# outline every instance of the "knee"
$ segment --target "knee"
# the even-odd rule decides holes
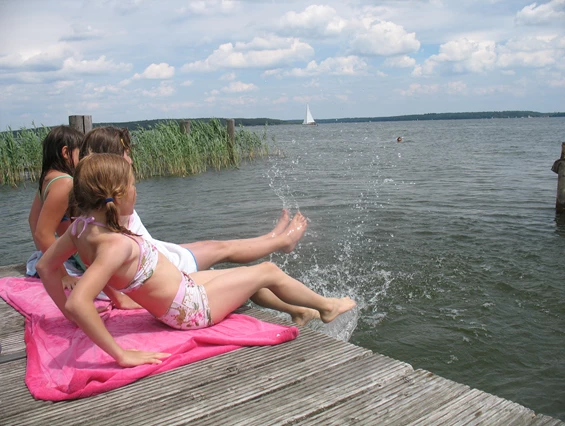
[[[267,261],[265,261],[256,266],[260,267],[265,273],[276,273],[281,271],[281,269],[275,264],[271,262]]]

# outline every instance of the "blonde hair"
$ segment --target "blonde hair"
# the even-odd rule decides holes
[[[119,223],[119,212],[114,200],[127,194],[129,187],[134,181],[132,167],[121,155],[103,153],[101,154],[91,154],[82,159],[76,167],[73,183],[72,201],[75,211],[79,214],[85,214],[93,210],[105,210],[108,230],[131,235],[136,235]]]

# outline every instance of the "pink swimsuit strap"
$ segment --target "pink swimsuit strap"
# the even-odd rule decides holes
[[[137,271],[134,278],[127,287],[117,290],[123,293],[128,293],[142,286],[146,280],[152,276],[158,261],[158,253],[157,249],[152,243],[147,240],[143,239],[140,241],[132,235],[122,234],[136,242],[139,248],[139,253]],[[79,238],[89,224],[104,227],[106,227],[106,225],[96,221],[94,217],[87,217],[81,216],[74,218],[71,230],[72,234]],[[77,236],[77,227],[79,222],[85,224]]]
[[[82,235],[88,224],[91,224],[103,227],[106,227],[106,225],[99,222],[96,222],[94,217],[89,217],[89,218],[82,216],[78,216],[80,217],[74,217],[72,218],[74,221],[72,225],[71,231],[72,235],[76,236],[78,239]],[[83,227],[79,234],[77,236],[77,227],[79,223],[83,223]]]

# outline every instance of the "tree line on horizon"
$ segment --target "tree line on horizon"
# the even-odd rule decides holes
[[[328,119],[317,119],[316,123],[320,124],[331,123],[377,122],[396,121],[450,120],[475,119],[526,118],[555,117],[565,117],[565,112],[542,113],[533,111],[487,111],[483,112],[438,113],[432,113],[382,117],[351,117]],[[146,129],[151,128],[163,121],[174,121],[178,122],[188,120],[192,121],[207,122],[218,119],[225,126],[227,119],[223,118],[199,118],[197,119],[160,119],[136,121],[119,123],[94,123],[93,127],[106,126],[126,127],[130,130],[134,130],[140,128]],[[267,118],[235,118],[235,126],[256,126],[292,124],[302,124],[303,119],[291,120],[283,120]]]
[[[542,113],[534,111],[487,111],[483,112],[434,113],[381,117],[350,117],[327,119],[317,119],[316,123],[320,124],[335,123],[377,122],[443,120],[482,119],[523,118],[536,118],[565,117],[565,112]],[[227,118],[209,118],[183,119],[162,119],[144,120],[125,122],[105,122],[93,123],[93,127],[112,126],[126,128],[131,131],[141,129],[145,130],[154,128],[161,123],[168,122],[179,122],[188,120],[205,124],[214,121],[218,121],[225,126]],[[289,120],[284,120],[268,118],[235,118],[235,125],[239,127],[256,126],[282,125],[287,124],[302,124],[303,119]],[[7,131],[12,131],[14,134],[20,131],[9,128]],[[53,126],[41,126],[41,128],[50,128]],[[27,130],[32,130],[36,127],[33,123],[33,128]],[[0,134],[5,133],[3,130]]]

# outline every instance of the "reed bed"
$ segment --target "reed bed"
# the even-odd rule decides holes
[[[202,173],[209,168],[218,169],[238,166],[242,160],[264,157],[269,154],[269,146],[265,130],[261,136],[253,132],[240,128],[236,130],[234,145],[228,143],[227,127],[218,119],[207,121],[192,121],[190,134],[186,134],[182,132],[177,121],[170,120],[158,123],[154,128],[144,129],[140,128],[131,132],[132,138],[134,167],[138,180],[158,176],[184,176]],[[6,132],[0,133],[0,185],[10,185],[15,186],[26,181],[34,181],[38,179],[41,171],[42,151],[41,143],[50,130],[47,126],[33,129],[24,129],[14,132],[10,129]]]
[[[0,133],[0,185],[8,185],[17,186],[20,182],[28,180],[34,181],[39,178],[41,172],[42,152],[41,142],[47,135],[50,129],[46,127],[33,128],[33,129],[22,128],[14,133],[10,127],[6,132]]]

